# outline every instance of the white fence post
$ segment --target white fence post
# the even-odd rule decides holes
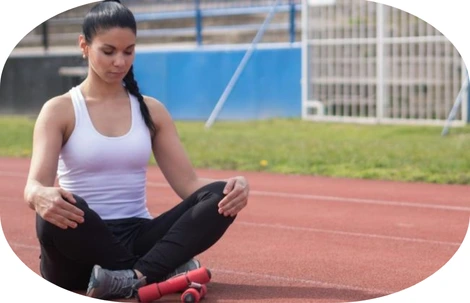
[[[422,20],[403,11],[382,4],[364,0],[343,0],[329,3],[327,7],[318,6],[312,9],[311,5],[325,2],[319,0],[304,0],[302,14],[303,18],[302,47],[302,115],[303,120],[362,123],[440,125],[446,124],[446,115],[461,87],[460,71],[466,67],[450,41],[437,30]],[[458,111],[453,125],[464,125],[468,120],[468,102],[464,102]]]
[[[309,16],[308,11],[308,0],[302,0],[302,7],[301,22],[302,26],[301,33],[301,70],[301,115],[302,119],[306,119],[308,114],[307,101],[309,97],[309,92],[308,88],[310,84],[310,80],[308,71],[309,67],[309,58],[308,51],[309,53],[308,32],[308,27],[309,23],[308,20]]]
[[[377,16],[376,20],[377,36],[377,41],[376,45],[377,49],[376,59],[377,79],[377,107],[376,114],[377,122],[380,124],[384,117],[385,95],[385,70],[384,65],[385,65],[384,42],[384,5],[377,2],[377,10],[376,12]]]

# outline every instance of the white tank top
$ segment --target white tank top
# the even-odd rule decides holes
[[[127,134],[117,137],[108,137],[101,134],[95,129],[91,121],[83,95],[78,87],[74,87],[70,91],[75,114],[75,127],[70,137],[60,153],[57,172],[59,185],[66,190],[83,198],[94,211],[104,220],[117,219],[133,217],[152,218],[146,206],[146,177],[147,167],[151,154],[151,143],[149,131],[141,115],[138,101],[136,97],[129,94],[131,106],[132,119],[131,128]]]

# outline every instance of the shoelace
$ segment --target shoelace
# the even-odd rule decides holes
[[[132,289],[127,290],[126,288],[132,287],[134,279],[130,277],[126,276],[119,276],[113,275],[112,277],[111,288],[110,292],[114,294],[119,294],[123,295],[128,293]]]
[[[114,275],[111,277],[112,279],[110,292],[113,294],[120,295],[128,297],[133,297],[134,293],[143,282],[145,279],[145,277],[139,278],[141,279],[136,279],[133,277],[128,276],[124,275]]]

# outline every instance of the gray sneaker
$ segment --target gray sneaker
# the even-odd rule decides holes
[[[200,268],[201,268],[201,266],[200,262],[196,259],[193,258],[191,259],[185,263],[184,263],[175,269],[174,271],[167,275],[165,279],[169,279],[173,277],[187,272],[193,270]]]
[[[134,297],[139,287],[145,285],[145,278],[140,279],[136,279],[134,275],[134,271],[130,269],[128,270],[109,270],[101,268],[98,264],[93,267],[86,295],[90,297],[101,299],[122,298],[130,298]]]

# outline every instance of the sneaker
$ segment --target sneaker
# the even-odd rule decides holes
[[[196,259],[193,258],[191,259],[185,263],[184,263],[178,267],[172,272],[166,276],[166,280],[178,275],[182,274],[195,269],[201,268],[201,266],[200,262]]]
[[[90,297],[101,299],[122,298],[130,298],[134,297],[139,287],[143,286],[145,278],[140,279],[136,279],[134,275],[134,271],[130,269],[128,270],[109,270],[101,268],[98,264],[93,267],[86,295]]]

